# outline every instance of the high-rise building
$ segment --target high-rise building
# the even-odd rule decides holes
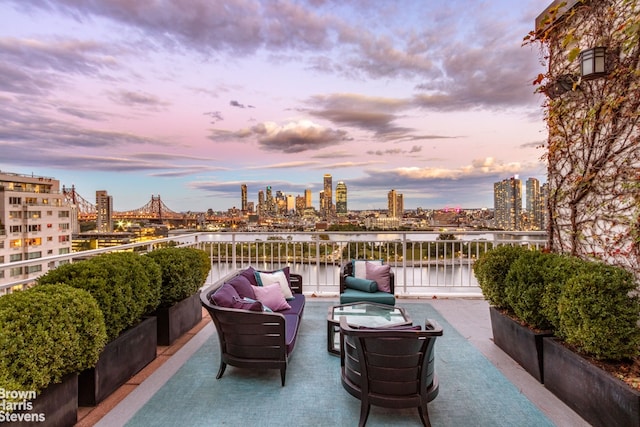
[[[113,232],[114,228],[113,217],[113,205],[112,196],[108,195],[107,191],[103,190],[96,191],[96,211],[97,215],[96,224],[96,228],[98,232],[104,232],[108,233]]]
[[[263,190],[259,190],[258,193],[258,215],[264,215],[265,213],[266,208],[265,203],[265,195]]]
[[[540,230],[544,229],[544,221],[543,223],[544,209],[543,200],[540,188],[540,182],[535,178],[529,178],[526,182],[526,210],[529,217],[530,225],[531,229],[536,230]]]
[[[70,253],[72,244],[70,208],[66,205],[59,181],[52,178],[0,172],[0,264],[14,262]],[[0,284],[34,278],[47,271],[50,267],[47,262],[23,267],[18,267],[0,270]],[[5,292],[0,289],[0,295]]]
[[[332,176],[329,174],[325,174],[323,178],[323,190],[321,204],[321,215],[326,219],[332,216],[333,210],[332,184]]]
[[[267,186],[266,189],[265,211],[264,213],[271,215],[275,214],[276,210],[276,203],[272,193],[272,189],[271,186]]]
[[[495,227],[504,230],[521,230],[522,192],[522,184],[519,178],[515,176],[500,182],[494,183],[494,219]]]
[[[248,212],[248,208],[247,203],[248,202],[247,195],[247,185],[242,183],[241,188],[241,210],[244,214]]]
[[[336,186],[336,215],[347,215],[347,186],[343,181],[339,181]]]
[[[395,189],[392,189],[388,194],[388,216],[394,218],[402,218],[404,214],[403,198],[403,194],[397,193]]]
[[[310,208],[313,206],[312,203],[312,190],[310,189],[306,189],[305,192],[305,208]]]

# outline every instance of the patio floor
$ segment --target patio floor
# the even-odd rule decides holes
[[[515,386],[512,390],[523,395],[531,402],[552,422],[557,426],[577,427],[589,425],[526,372],[493,343],[487,302],[481,299],[452,298],[448,299],[436,299],[420,300],[427,302],[461,335],[501,372],[504,377]],[[142,407],[194,354],[211,336],[215,331],[206,311],[203,319],[195,328],[171,347],[158,347],[158,358],[102,403],[94,408],[80,408],[78,412],[78,423],[79,427],[98,425],[110,426],[123,425],[135,415]],[[329,298],[309,298],[310,303],[317,301],[332,303],[337,300]],[[399,299],[398,305],[414,303],[415,299]],[[495,395],[494,399],[505,399],[505,395]],[[216,360],[214,368],[218,369]]]

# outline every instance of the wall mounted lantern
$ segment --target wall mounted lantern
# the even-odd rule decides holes
[[[602,76],[606,75],[606,66],[605,59],[606,47],[596,47],[580,52],[581,72],[582,79],[587,80],[593,79]]]

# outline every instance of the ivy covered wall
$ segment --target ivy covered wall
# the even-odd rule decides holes
[[[548,128],[548,138],[545,154],[548,165],[549,248],[554,252],[567,253],[583,258],[595,258],[629,269],[640,279],[640,30],[640,8],[637,0],[580,0],[568,2],[556,0],[536,21],[537,28],[525,38],[525,44],[539,45],[542,58],[549,71],[533,81],[540,91],[546,93],[545,116]],[[580,73],[580,52],[595,47],[605,47],[606,74],[586,80]]]

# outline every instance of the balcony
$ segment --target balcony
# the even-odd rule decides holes
[[[53,266],[114,250],[150,251],[169,244],[197,247],[209,252],[213,268],[206,282],[212,283],[238,269],[251,265],[257,268],[274,269],[285,266],[302,275],[309,298],[303,321],[303,330],[289,369],[290,380],[282,391],[276,373],[244,374],[233,369],[221,380],[214,379],[219,353],[215,330],[206,312],[202,322],[173,346],[158,348],[158,358],[97,407],[80,407],[77,426],[102,425],[175,425],[177,418],[190,425],[216,425],[222,413],[244,414],[241,418],[263,425],[280,425],[284,422],[300,425],[349,425],[357,423],[358,405],[339,385],[339,360],[326,352],[326,309],[337,302],[340,265],[353,258],[384,259],[392,265],[396,276],[398,303],[411,312],[414,322],[423,322],[426,316],[438,318],[445,328],[445,335],[437,345],[438,368],[442,388],[441,395],[429,405],[433,425],[484,425],[513,422],[522,425],[588,425],[492,343],[488,305],[482,298],[471,269],[474,260],[493,245],[512,244],[540,247],[544,245],[544,233],[458,233],[454,236],[435,233],[271,233],[263,235],[252,233],[196,233],[148,242],[11,263],[0,265],[0,270],[44,264]],[[373,408],[369,425],[414,425],[417,415],[412,411],[399,414]],[[3,288],[29,285],[29,279],[5,284]],[[521,423],[523,415],[529,424]]]

